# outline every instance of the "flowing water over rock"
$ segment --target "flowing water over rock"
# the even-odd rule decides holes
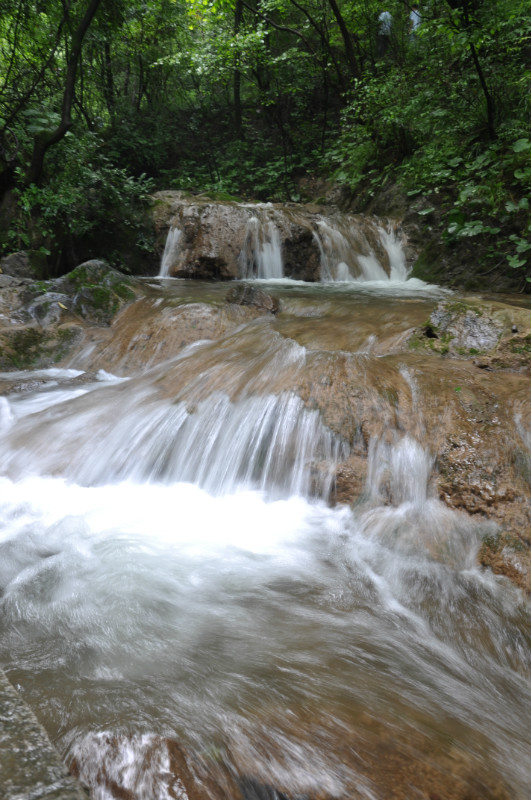
[[[272,280],[286,278],[308,281],[405,280],[408,272],[398,223],[361,215],[333,214],[324,215],[320,209],[288,205],[224,203],[183,198],[178,192],[162,192],[157,195],[161,207],[158,212],[160,232],[167,230],[160,270],[160,277],[206,278],[225,279],[234,278]]]
[[[94,798],[235,798],[372,798],[488,798],[522,800],[529,796],[530,694],[529,602],[523,589],[478,564],[483,542],[516,530],[523,548],[529,519],[530,380],[524,371],[486,371],[467,358],[420,348],[420,336],[446,294],[434,287],[387,280],[314,285],[273,282],[271,310],[226,301],[227,285],[173,280],[145,281],[137,300],[119,314],[110,328],[92,327],[60,368],[2,375],[1,425],[0,661]]]

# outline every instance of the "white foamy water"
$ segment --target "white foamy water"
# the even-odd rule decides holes
[[[221,735],[236,736],[242,719],[273,713],[278,705],[310,705],[326,719],[326,707],[337,702],[385,716],[395,704],[426,720],[451,720],[452,733],[464,745],[471,736],[480,759],[494,758],[502,772],[510,762],[510,777],[516,787],[526,782],[528,659],[524,658],[525,617],[507,593],[472,567],[478,532],[430,500],[422,511],[407,496],[393,508],[374,508],[355,516],[345,507],[334,509],[296,496],[283,500],[267,500],[262,493],[244,491],[216,497],[189,483],[165,485],[130,482],[85,488],[59,478],[36,477],[15,483],[3,478],[0,483],[2,620],[2,659],[15,672],[50,725],[61,708],[63,746],[85,753],[85,737],[103,724],[112,736],[125,731],[166,732],[204,748]],[[324,781],[342,783],[346,773],[317,751]],[[297,774],[309,756],[306,746],[288,758],[287,772]],[[103,743],[91,761],[94,770],[105,749]],[[458,549],[453,567],[447,556]],[[138,753],[129,760],[138,770]]]
[[[248,279],[257,279],[274,280],[284,277],[283,263],[279,230],[273,221],[263,221],[254,215],[249,220],[247,224],[244,244],[239,257],[239,269],[241,277]]]

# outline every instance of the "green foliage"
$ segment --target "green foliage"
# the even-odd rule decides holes
[[[137,178],[128,175],[124,169],[113,165],[107,156],[104,143],[97,135],[87,132],[78,138],[73,134],[68,134],[54,151],[50,160],[46,183],[40,186],[31,185],[16,191],[18,213],[11,227],[5,249],[17,249],[29,246],[37,246],[44,255],[50,255],[59,248],[66,237],[81,237],[94,230],[100,230],[112,225],[115,217],[125,224],[136,225],[138,211],[147,199],[154,186],[153,180],[141,175]]]
[[[97,231],[109,230],[115,217],[133,226],[145,196],[155,187],[265,200],[297,200],[303,195],[300,178],[321,174],[349,188],[363,205],[392,181],[401,183],[422,225],[439,233],[449,247],[473,244],[491,265],[504,263],[509,271],[528,276],[531,259],[530,214],[531,142],[528,125],[531,108],[531,78],[525,62],[531,38],[531,20],[525,0],[488,0],[473,4],[425,1],[420,7],[422,22],[413,36],[409,30],[409,5],[397,0],[387,3],[394,22],[387,53],[378,55],[379,0],[307,0],[258,0],[255,4],[229,0],[119,0],[102,4],[86,35],[76,81],[72,132],[48,150],[41,183],[28,185],[28,170],[35,141],[55,130],[60,119],[71,31],[86,9],[86,1],[4,0],[0,29],[0,133],[7,126],[19,144],[13,162],[0,154],[0,190],[19,205],[4,226],[4,250],[30,246],[56,264],[59,253]]]

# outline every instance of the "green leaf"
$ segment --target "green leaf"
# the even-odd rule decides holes
[[[433,207],[429,207],[429,208],[419,211],[416,213],[420,216],[425,216],[431,214],[436,209]]]
[[[525,137],[521,139],[517,140],[513,146],[513,151],[517,153],[520,152],[531,149],[531,141]]]
[[[527,260],[520,258],[516,255],[508,255],[507,260],[511,268],[516,269],[521,267],[525,265]]]

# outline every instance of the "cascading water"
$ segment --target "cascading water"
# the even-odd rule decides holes
[[[423,437],[422,391],[413,378],[418,360],[389,356],[403,332],[425,320],[432,301],[409,297],[404,310],[369,292],[350,296],[341,287],[293,287],[280,290],[284,313],[245,321],[213,341],[198,341],[166,361],[122,376],[73,369],[88,353],[64,369],[2,377],[12,387],[0,405],[0,510],[3,526],[0,542],[0,662],[97,800],[187,798],[408,798],[525,800],[529,784],[529,680],[528,615],[522,592],[476,567],[478,543],[493,528],[444,507],[430,488],[435,458]],[[368,476],[357,506],[333,505],[337,469],[359,445],[363,402],[370,405],[382,430],[368,435]],[[175,307],[179,281],[167,282],[151,305],[153,315]],[[341,435],[346,417],[352,421],[350,436]],[[329,391],[338,393],[323,414]]]
[[[359,225],[353,225],[349,218],[340,220],[320,220],[314,233],[321,253],[321,280],[326,281],[404,281],[408,277],[401,244],[394,233],[387,230],[379,224],[366,219],[364,229]]]
[[[407,279],[408,269],[405,260],[403,242],[392,224],[376,218],[337,214],[327,217],[290,208],[283,209],[267,204],[246,205],[236,204],[230,206],[208,207],[209,212],[226,210],[226,217],[205,220],[199,211],[194,216],[194,206],[181,208],[181,217],[174,219],[168,233],[160,268],[159,277],[170,276],[175,263],[189,277],[190,264],[206,259],[214,262],[221,260],[231,276],[247,280],[277,280],[294,277],[286,269],[286,248],[291,240],[310,238],[319,257],[320,267],[317,275],[312,280],[339,282],[402,282]],[[182,229],[188,229],[187,239],[197,235],[200,242],[199,249],[183,250],[181,246]],[[204,243],[214,226],[218,227],[217,240]]]
[[[240,275],[244,278],[256,278],[270,280],[284,277],[280,237],[280,232],[273,221],[262,222],[257,216],[252,216],[247,224],[244,244],[239,259]]]

